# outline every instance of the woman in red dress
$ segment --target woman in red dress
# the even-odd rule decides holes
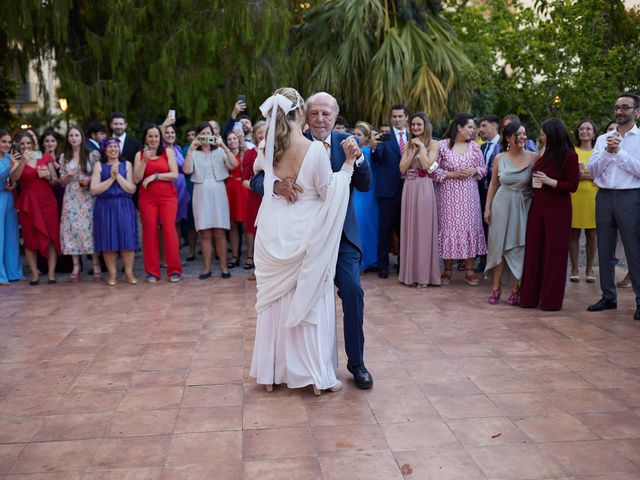
[[[540,139],[544,146],[543,154],[533,166],[533,198],[528,217],[520,305],[526,308],[539,307],[543,310],[559,310],[562,306],[566,281],[567,263],[571,232],[572,210],[570,193],[577,191],[579,180],[578,158],[565,125],[559,119],[547,119],[541,126]]]
[[[253,127],[252,138],[257,148],[247,150],[243,156],[242,165],[242,184],[247,192],[247,213],[244,232],[246,237],[247,255],[244,265],[245,270],[254,268],[253,256],[254,242],[256,231],[255,223],[262,198],[257,194],[251,190],[250,181],[254,174],[254,164],[256,160],[260,143],[264,140],[266,133],[266,123],[263,121],[258,121]],[[255,280],[255,275],[251,274],[249,280]]]
[[[237,167],[229,172],[229,177],[226,182],[227,193],[228,197],[230,212],[230,229],[229,236],[230,238],[232,257],[227,267],[232,268],[239,266],[239,258],[241,249],[240,240],[240,228],[244,229],[245,221],[246,221],[248,192],[242,185],[243,167],[242,162],[242,158],[245,151],[244,145],[241,145],[238,137],[234,130],[227,134],[225,142],[235,157],[238,163]]]
[[[143,231],[143,257],[147,283],[155,283],[161,278],[160,267],[159,236],[158,227],[160,219],[162,226],[165,255],[167,266],[167,276],[170,282],[180,282],[182,274],[182,268],[179,256],[179,243],[175,225],[175,221],[177,210],[177,192],[173,182],[178,176],[178,169],[175,154],[172,148],[163,148],[162,143],[162,137],[160,129],[157,125],[149,125],[143,131],[143,140],[144,148],[135,155],[133,179],[135,183],[141,183],[138,203]]]
[[[20,188],[20,192],[16,206],[19,213],[19,220],[24,238],[25,254],[31,273],[30,285],[37,285],[39,274],[37,266],[37,253],[47,258],[48,278],[48,284],[56,283],[55,274],[56,262],[61,249],[60,244],[59,218],[58,209],[52,186],[58,184],[58,179],[54,165],[55,161],[51,156],[34,150],[36,143],[35,139],[29,132],[24,132],[17,137],[20,145],[20,155],[10,174],[12,179],[17,182]]]

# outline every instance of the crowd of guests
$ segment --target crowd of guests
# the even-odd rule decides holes
[[[466,284],[479,286],[482,272],[492,273],[491,305],[501,301],[503,283],[510,289],[507,304],[554,310],[562,308],[569,256],[571,268],[569,281],[579,282],[578,253],[582,229],[586,238],[585,282],[595,283],[594,260],[598,250],[603,298],[592,309],[615,308],[614,264],[622,253],[614,251],[619,230],[630,270],[617,287],[631,286],[636,265],[637,228],[618,204],[632,208],[631,199],[607,196],[640,188],[640,163],[635,122],[640,113],[640,101],[636,95],[621,94],[606,133],[598,138],[598,126],[588,118],[579,122],[572,136],[561,120],[549,119],[542,123],[537,146],[518,117],[487,115],[477,119],[469,114],[457,114],[440,140],[436,139],[428,116],[420,112],[410,115],[405,105],[397,104],[390,109],[390,124],[376,128],[361,120],[350,129],[339,115],[333,128],[354,134],[374,175],[369,191],[351,191],[361,239],[361,271],[375,269],[381,279],[389,276],[391,251],[398,253],[398,279],[407,286],[449,285],[456,270],[463,270]],[[55,283],[58,256],[70,257],[72,283],[80,281],[83,258],[91,258],[91,274],[96,281],[103,281],[102,264],[107,268],[107,285],[117,284],[117,256],[122,259],[125,281],[134,285],[133,262],[138,243],[140,223],[146,282],[159,282],[164,262],[168,281],[177,282],[182,278],[180,243],[188,246],[187,262],[195,260],[199,236],[202,265],[201,281],[211,277],[214,251],[222,278],[229,278],[232,268],[252,269],[255,222],[262,197],[250,189],[259,147],[267,131],[262,119],[254,124],[245,112],[244,99],[239,99],[224,126],[212,120],[187,129],[185,145],[180,147],[173,110],[161,125],[146,125],[139,141],[128,134],[125,114],[114,112],[105,126],[93,121],[83,129],[71,125],[64,139],[50,129],[38,137],[33,130],[0,133],[0,284],[23,278],[18,245],[21,234],[32,286],[38,284],[40,272],[46,270],[48,283]]]

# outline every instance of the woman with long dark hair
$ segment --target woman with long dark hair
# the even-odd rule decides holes
[[[15,182],[9,177],[11,168],[14,162],[15,153],[10,153],[12,146],[12,140],[8,131],[0,130],[0,286],[6,286],[11,281],[16,281],[22,279],[22,266],[20,262],[19,241],[18,216],[14,207],[14,200]]]
[[[586,282],[595,283],[593,268],[597,245],[595,210],[595,200],[598,189],[593,180],[589,171],[588,164],[599,132],[593,121],[584,118],[576,127],[574,132],[575,144],[579,162],[579,183],[578,190],[571,194],[572,206],[572,226],[570,246],[571,274],[569,279],[573,282],[580,282],[578,264],[580,233],[584,229],[586,240]]]
[[[465,281],[468,285],[477,286],[480,282],[473,269],[475,256],[486,254],[486,245],[482,223],[482,215],[477,181],[486,176],[486,168],[481,150],[472,139],[476,129],[473,115],[462,113],[457,115],[445,134],[446,140],[441,141],[437,159],[439,166],[434,175],[437,182],[436,195],[438,208],[439,242],[440,253],[444,261],[444,271],[441,277],[442,286],[451,282],[453,261],[457,259],[465,259]]]
[[[91,159],[85,145],[84,136],[82,130],[72,125],[67,132],[65,150],[60,159],[60,185],[65,187],[60,225],[62,253],[73,257],[73,269],[69,279],[76,284],[80,279],[80,255],[92,255],[93,263],[93,277],[95,281],[102,281],[101,267],[98,254],[94,252],[93,231],[93,210],[96,198],[90,193],[90,186],[92,167],[99,159],[97,152],[92,152]]]
[[[432,124],[424,113],[418,111],[410,119],[410,128],[411,136],[400,161],[399,168],[405,179],[404,187],[402,192],[400,250],[402,257],[400,264],[399,281],[406,285],[423,287],[441,284],[440,273],[440,261],[438,245],[438,221],[436,200],[433,182],[429,172],[436,169],[434,163],[439,151],[439,143],[432,138]]]
[[[147,283],[156,283],[161,279],[160,264],[160,252],[158,223],[162,220],[162,226],[168,280],[173,283],[180,281],[182,276],[182,268],[179,256],[179,243],[175,223],[178,205],[177,192],[173,182],[178,176],[178,169],[174,149],[163,147],[160,127],[152,123],[143,130],[142,141],[144,146],[142,150],[135,155],[133,177],[134,182],[141,185],[138,203],[143,231],[143,243],[144,265]]]
[[[527,225],[526,244],[520,300],[520,305],[527,308],[540,306],[543,310],[561,310],[564,295],[571,228],[572,210],[570,193],[577,191],[579,179],[578,158],[566,127],[562,121],[553,118],[545,121],[541,126],[540,139],[544,146],[544,152],[533,167],[533,198],[529,212]]]

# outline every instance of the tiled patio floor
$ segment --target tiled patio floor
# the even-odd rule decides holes
[[[227,281],[217,278],[204,282],[192,279],[176,284],[105,287],[92,283],[27,286],[24,282],[0,289],[0,478],[85,480],[190,479],[384,480],[401,479],[550,479],[640,480],[640,323],[632,320],[634,302],[631,290],[620,291],[619,310],[590,314],[584,307],[599,298],[598,285],[569,284],[563,312],[546,312],[487,304],[488,283],[474,289],[463,284],[459,275],[449,287],[414,289],[368,274],[363,278],[366,291],[366,360],[376,382],[372,391],[356,390],[346,371],[343,350],[338,376],[346,385],[342,391],[315,397],[310,388],[292,391],[280,386],[270,395],[248,378],[255,324],[255,285],[240,274]]]

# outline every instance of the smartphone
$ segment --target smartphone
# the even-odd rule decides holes
[[[169,117],[173,117],[174,119],[176,115],[176,111],[172,109],[168,110],[168,114],[167,116]]]
[[[244,103],[246,106],[246,95],[244,94],[237,96],[237,101],[240,102]]]
[[[41,159],[43,155],[41,151],[37,150],[35,150],[29,152],[29,155],[32,159],[39,160]]]
[[[14,154],[19,154],[20,152],[20,144],[16,142],[17,143],[13,143],[12,147]]]
[[[378,139],[379,142],[387,142],[391,140],[391,134],[389,133],[384,133],[380,135]]]

